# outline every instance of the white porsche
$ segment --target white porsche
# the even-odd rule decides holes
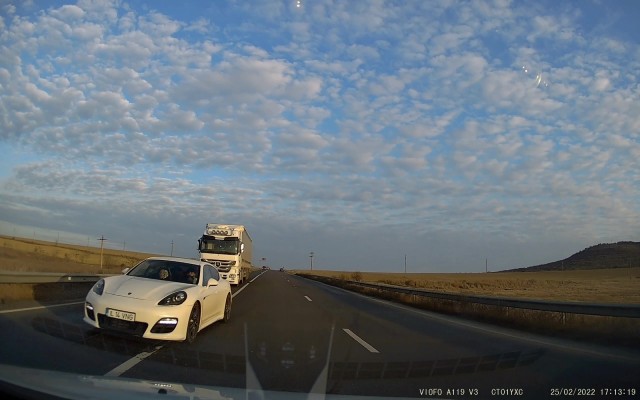
[[[120,332],[151,339],[171,340],[193,342],[198,332],[215,322],[221,320],[226,322],[230,317],[232,299],[230,285],[226,280],[221,279],[217,270],[208,263],[184,258],[166,257],[153,257],[144,260],[130,270],[124,270],[124,275],[108,277],[99,280],[86,295],[84,321],[96,328]]]

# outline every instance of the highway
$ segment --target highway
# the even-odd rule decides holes
[[[640,348],[633,349],[580,343],[541,336],[433,313],[370,298],[278,271],[253,273],[253,280],[234,291],[231,321],[227,323],[217,323],[200,332],[194,344],[148,340],[110,335],[92,329],[82,321],[83,302],[0,312],[0,362],[4,364],[85,374],[248,389],[395,397],[486,398],[575,398],[579,390],[584,389],[584,397],[603,398],[603,389],[634,388],[640,398]]]

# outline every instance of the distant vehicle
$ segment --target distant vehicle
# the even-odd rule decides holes
[[[230,284],[235,285],[241,284],[248,279],[252,268],[252,241],[245,227],[241,225],[231,225],[207,223],[203,235],[198,241],[198,248],[201,260],[210,263],[219,271],[222,278],[227,280]]]
[[[84,321],[95,328],[120,332],[151,339],[169,340],[193,342],[199,331],[219,320],[228,321],[230,317],[232,299],[230,285],[227,281],[221,279],[218,271],[210,264],[192,259],[169,257],[153,257],[144,260],[131,269],[124,269],[124,275],[102,278],[92,288],[86,296]]]
[[[266,266],[262,266],[262,270],[265,271],[263,270],[267,270],[270,269]]]
[[[282,266],[280,269],[280,272],[284,272],[285,270]]]

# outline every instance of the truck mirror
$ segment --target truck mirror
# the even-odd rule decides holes
[[[241,253],[244,252],[244,245],[245,247],[244,243],[241,243],[241,248],[240,246],[241,252]]]

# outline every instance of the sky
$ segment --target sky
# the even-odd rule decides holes
[[[311,251],[314,269],[407,272],[480,272],[530,266],[562,259],[595,244],[640,239],[640,24],[640,1],[340,1],[309,0],[277,1],[0,1],[0,233],[95,244],[104,235],[106,247],[196,257],[196,243],[207,223],[245,224],[254,242],[254,264],[290,268],[311,268]]]

